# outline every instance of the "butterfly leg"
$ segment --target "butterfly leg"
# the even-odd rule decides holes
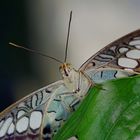
[[[63,93],[58,96],[57,99],[61,100],[61,104],[62,104],[64,108],[67,108],[65,109],[69,112],[72,112],[76,110],[77,107],[80,102],[81,99],[77,96],[76,97],[75,92],[69,92],[67,93]]]

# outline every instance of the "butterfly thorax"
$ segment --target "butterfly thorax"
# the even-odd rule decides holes
[[[91,81],[89,79],[85,74],[80,71],[74,69],[71,64],[67,63],[65,63],[61,65],[60,68],[59,68],[62,75],[62,77],[66,87],[72,92],[77,92],[75,93],[81,92],[79,93],[80,95],[82,90],[83,91],[87,86],[89,89],[90,84],[91,86]]]

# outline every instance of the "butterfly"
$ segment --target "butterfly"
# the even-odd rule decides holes
[[[62,76],[62,80],[56,82],[42,88],[32,93],[20,100],[15,103],[2,112],[0,114],[0,139],[26,140],[39,140],[51,140],[53,137],[69,117],[78,107],[82,101],[87,95],[89,89],[99,83],[109,80],[123,77],[127,77],[135,75],[140,73],[140,29],[139,29],[109,44],[87,60],[78,70],[74,69],[71,64],[65,62],[60,65],[60,72]]]

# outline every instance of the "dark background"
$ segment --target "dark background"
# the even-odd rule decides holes
[[[27,5],[26,1],[13,0],[13,1],[6,1],[0,2],[0,110],[2,110],[6,107],[10,105],[15,99],[14,94],[15,90],[14,88],[16,84],[18,78],[25,77],[23,76],[33,75],[33,70],[32,72],[31,65],[30,56],[28,53],[24,53],[22,50],[12,47],[7,43],[11,42],[14,42],[26,44],[30,44],[29,42],[29,38],[27,14]]]

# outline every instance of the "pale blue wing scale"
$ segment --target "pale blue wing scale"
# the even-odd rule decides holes
[[[119,70],[113,70],[109,69],[111,70],[107,69],[100,69],[96,70],[92,70],[84,72],[91,78],[91,80],[95,83],[100,83],[104,82],[108,80],[111,80],[124,77],[129,77],[134,75],[136,75],[132,73]]]
[[[44,116],[43,126],[42,131],[42,135],[44,139],[51,139],[57,132],[64,123],[68,118],[70,116],[71,112],[75,111],[75,110],[79,104],[81,99],[78,97],[73,95],[76,93],[70,92],[66,92],[62,91],[58,93],[52,98],[52,99],[51,103],[48,105],[47,110]],[[48,131],[48,132],[46,131],[47,129]]]

